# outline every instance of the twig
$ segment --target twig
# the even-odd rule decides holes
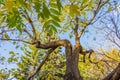
[[[27,16],[28,21],[30,24],[32,28],[34,39],[35,41],[36,39],[36,33],[35,26],[34,26],[32,21],[27,11],[25,9],[25,12]]]
[[[22,42],[33,45],[34,44],[36,43],[33,43],[29,42],[19,39],[0,39],[1,40],[12,41],[17,41]]]
[[[80,39],[83,33],[87,27],[87,26],[91,24],[94,19],[101,8],[103,6],[107,3],[108,3],[109,0],[108,0],[102,4],[101,5],[102,0],[99,0],[99,2],[97,8],[94,12],[94,14],[92,18],[87,22],[85,24],[83,27],[84,27],[80,32],[78,36]]]

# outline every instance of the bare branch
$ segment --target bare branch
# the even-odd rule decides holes
[[[90,25],[95,18],[99,11],[100,11],[101,7],[102,7],[107,3],[110,1],[108,0],[106,2],[102,3],[101,4],[102,0],[99,0],[98,6],[97,7],[93,14],[93,17],[87,22],[85,24],[83,27],[83,28],[80,32],[78,36],[80,39],[83,33],[87,27],[89,25]]]
[[[115,29],[115,33],[118,38],[120,39],[120,37],[118,31],[119,31],[118,28],[117,24],[116,24],[114,19],[111,17],[111,21]]]
[[[15,31],[17,29],[11,29],[9,30],[2,30],[0,33],[1,34],[12,31]]]
[[[114,38],[111,39],[110,37],[109,40],[120,48],[120,46]]]
[[[3,29],[6,27],[2,27],[1,32],[0,30],[0,35],[2,35],[4,33],[15,31],[17,31],[17,29],[15,28],[7,30]],[[33,39],[33,37],[26,28],[21,29],[26,33],[27,33],[28,36],[32,39]]]

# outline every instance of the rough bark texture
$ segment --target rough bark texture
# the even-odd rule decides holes
[[[72,48],[72,44],[70,42],[66,43],[66,47],[65,45],[66,49],[66,73],[64,77],[64,80],[83,80],[83,79],[80,75],[79,68],[78,68],[79,54],[82,49],[80,43],[80,37],[78,35],[78,25],[79,21],[77,16],[76,19],[76,24],[74,30],[75,40],[76,42],[74,48]]]
[[[75,46],[73,50],[72,47],[72,46],[69,42],[68,45],[66,47],[66,73],[64,77],[64,80],[83,80],[81,76],[80,77],[80,73],[78,67],[79,54],[80,50],[80,46]]]
[[[120,62],[117,67],[109,74],[102,80],[120,80]]]

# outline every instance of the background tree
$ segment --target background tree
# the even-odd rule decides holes
[[[119,43],[120,39],[120,31],[119,24],[120,18],[119,3],[117,4],[116,2],[116,5],[115,10],[114,10],[109,14],[105,16],[106,18],[102,20],[103,25],[102,29],[103,28],[105,32],[104,32],[106,39],[110,41],[111,43],[112,41],[112,44],[118,48],[119,51],[120,47]],[[120,72],[119,74],[120,68],[119,62],[118,64],[114,70],[108,75],[104,78],[104,80],[109,79],[110,80],[115,79],[119,79],[120,77]],[[115,54],[113,53],[112,55],[117,55]],[[119,57],[119,53],[117,54]]]

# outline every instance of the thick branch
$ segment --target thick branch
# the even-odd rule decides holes
[[[78,17],[76,17],[76,23],[74,31],[75,35],[76,38],[78,34]]]
[[[79,24],[78,26],[79,20],[77,16],[76,19],[76,23],[74,31],[76,44],[80,44],[78,34],[78,28]]]
[[[43,60],[36,70],[32,75],[28,77],[28,80],[32,80],[30,79],[32,78],[39,72],[41,68],[44,64],[45,62],[48,58],[51,52],[52,53],[57,47],[54,48],[50,49],[46,55],[45,56]]]
[[[67,70],[65,71],[69,72],[69,69],[71,72],[71,68],[68,67],[69,66],[71,66],[70,62],[71,62],[72,48],[72,47],[71,43],[67,40],[60,40],[56,41],[44,44],[41,44],[40,41],[36,42],[36,47],[39,48],[43,49],[47,49],[51,48],[48,52],[48,53],[44,58],[42,62],[35,72],[27,79],[29,80],[33,77],[40,71],[41,67],[42,67],[49,56],[51,52],[53,52],[57,47],[61,46],[65,46],[66,50],[66,58],[67,60],[66,65],[67,63]]]
[[[57,40],[59,41],[49,42],[51,43],[42,44],[38,41],[36,44],[36,46],[37,48],[46,49],[52,48],[60,46],[67,46],[67,42],[68,43],[70,42],[67,40]]]

